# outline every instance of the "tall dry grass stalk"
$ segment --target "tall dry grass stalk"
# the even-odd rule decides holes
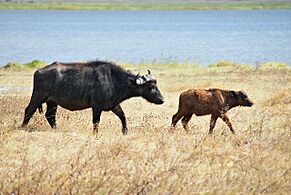
[[[277,70],[248,70],[240,72],[209,70],[200,71],[177,69],[155,69],[151,72],[157,77],[159,86],[165,97],[166,103],[161,106],[153,105],[140,98],[134,98],[122,103],[125,112],[128,118],[129,133],[126,137],[121,134],[121,123],[115,115],[109,112],[102,114],[100,128],[101,138],[97,141],[92,134],[91,109],[76,112],[72,112],[59,108],[57,115],[58,130],[51,130],[43,115],[36,113],[26,129],[19,128],[23,118],[24,110],[28,103],[30,97],[32,81],[32,71],[0,71],[0,85],[3,89],[8,86],[10,90],[2,90],[0,97],[0,193],[36,194],[47,193],[97,194],[133,194],[137,193],[186,194],[208,193],[212,194],[221,193],[231,194],[235,193],[250,194],[264,193],[285,194],[291,194],[291,146],[290,142],[291,134],[291,69]],[[210,116],[193,117],[190,123],[190,132],[185,132],[180,123],[175,131],[170,131],[171,116],[177,111],[179,93],[189,88],[209,88],[212,87],[238,90],[244,89],[255,104],[250,108],[234,108],[228,113],[237,134],[232,136],[225,124],[220,120],[211,136],[207,135],[209,124]],[[23,86],[15,90],[11,90],[16,86]]]

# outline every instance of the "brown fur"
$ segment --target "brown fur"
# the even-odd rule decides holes
[[[216,119],[217,120],[219,116],[228,126],[234,134],[234,130],[230,121],[226,114],[227,114],[227,111],[234,107],[239,106],[252,106],[253,104],[249,99],[246,94],[242,91],[237,92],[233,91],[218,89],[191,89],[184,92],[180,94],[178,112],[173,116],[172,120],[172,124],[173,128],[182,117],[182,123],[184,128],[188,131],[188,124],[193,114],[199,116],[211,114],[211,118],[209,131],[210,135],[212,133],[216,123]]]

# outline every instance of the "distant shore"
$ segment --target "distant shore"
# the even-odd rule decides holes
[[[275,69],[279,68],[291,68],[290,64],[281,62],[277,62],[273,61],[257,64],[246,64],[238,63],[233,61],[225,60],[220,60],[214,63],[207,66],[203,66],[203,65],[191,62],[168,61],[161,61],[155,60],[157,61],[150,62],[146,62],[134,64],[123,62],[116,62],[121,66],[127,68],[132,68],[136,67],[143,68],[150,68],[181,69],[190,68],[190,69],[213,68],[235,69],[242,70],[262,69],[275,68]],[[0,64],[0,70],[17,70],[34,69],[41,68],[49,64],[49,63],[39,60],[33,60],[33,61],[23,64],[16,62],[10,62],[5,65],[1,66]]]
[[[225,3],[200,3],[178,4],[100,4],[78,3],[44,3],[36,2],[30,1],[32,2],[0,2],[0,10],[249,10],[272,9],[291,9],[291,2],[271,2],[249,3],[239,3],[241,2],[235,3],[236,2],[229,3],[223,2]]]

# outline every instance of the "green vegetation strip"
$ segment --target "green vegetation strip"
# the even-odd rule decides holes
[[[32,60],[34,61],[24,64],[23,64],[16,62],[10,62],[8,63],[4,66],[1,68],[10,69],[16,69],[31,68],[41,68],[47,65],[47,63],[39,60]]]
[[[2,2],[0,5],[0,9],[5,10],[241,10],[264,9],[291,9],[291,2],[282,2],[274,3],[276,2],[254,3],[203,3],[181,4],[96,4],[74,3],[37,3],[31,2],[33,3],[15,2]]]
[[[162,61],[142,62],[137,64],[125,63],[116,63],[118,64],[125,68],[133,68],[137,67],[142,68],[152,67],[157,68],[178,69],[188,68],[195,69],[203,68],[204,66],[203,65],[191,62],[181,62],[172,60],[170,61]],[[225,60],[221,60],[213,64],[208,64],[208,68],[232,69],[245,70],[250,70],[256,68],[290,68],[290,65],[286,63],[278,62],[267,62],[259,64],[254,65],[252,64],[242,64],[231,61]],[[20,69],[18,70],[30,68],[34,69],[41,68],[49,64],[45,62],[38,60],[32,60],[34,61],[24,64],[23,64],[16,62],[10,62],[5,65],[2,67],[0,67],[0,69],[11,69],[15,70]]]

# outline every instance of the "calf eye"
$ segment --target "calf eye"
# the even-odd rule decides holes
[[[247,95],[243,93],[241,96],[243,98],[247,98]]]
[[[241,91],[239,93],[239,97],[242,98],[248,98],[246,93]]]

